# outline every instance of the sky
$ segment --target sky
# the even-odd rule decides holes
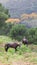
[[[0,2],[6,2],[10,0],[8,0],[0,0]],[[11,0],[14,1],[18,1],[16,0]]]
[[[0,3],[4,3],[10,0],[0,0]]]

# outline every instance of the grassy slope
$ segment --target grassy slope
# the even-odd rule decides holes
[[[0,36],[0,43],[4,42],[8,42],[12,41],[12,39],[6,36]]]
[[[22,45],[20,49],[18,47],[18,50],[15,54],[15,50],[10,48],[7,53],[5,52],[4,47],[1,46],[1,43],[0,46],[0,62],[4,63],[2,64],[11,65],[26,65],[28,64],[27,63],[31,63],[27,65],[36,65],[37,65],[37,45],[29,45],[28,48],[26,46]],[[0,42],[3,42],[1,41],[5,42],[9,42],[10,41],[11,42],[12,41],[11,38],[10,38],[6,36],[0,36]],[[26,62],[26,64],[24,63]]]

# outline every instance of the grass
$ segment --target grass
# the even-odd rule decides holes
[[[19,49],[21,50],[17,49],[19,50],[15,53],[15,50],[10,48],[7,53],[4,51],[4,48],[3,49],[3,51],[0,52],[0,62],[7,64],[9,63],[11,65],[10,63],[12,63],[12,61],[20,61],[21,59],[21,63],[23,61],[24,62],[28,62],[32,63],[32,62],[37,64],[37,52],[34,51],[34,53],[30,48],[30,51],[28,47],[27,49],[25,45],[25,47],[23,46]],[[5,59],[5,63],[4,61]],[[23,47],[24,47],[24,48],[23,49]]]
[[[0,62],[5,63],[6,65],[11,65],[12,64],[13,65],[13,61],[14,63],[17,63],[17,62],[20,63],[20,62],[23,63],[23,62],[30,62],[30,63],[34,63],[33,65],[35,64],[35,65],[37,65],[37,45],[30,45],[27,47],[23,45],[21,46],[21,48],[19,48],[19,47],[17,48],[18,51],[15,53],[15,50],[10,48],[7,53],[5,52],[4,47],[1,46],[1,44],[0,44]],[[12,40],[12,39],[6,36],[0,36],[0,42],[11,42]],[[3,45],[3,44],[2,44]],[[20,65],[20,64],[19,65]],[[23,65],[24,65],[24,64]]]
[[[12,40],[10,37],[6,36],[0,36],[0,43],[5,42],[11,42]]]
[[[0,62],[7,64],[9,63],[11,65],[10,63],[12,63],[14,61],[20,61],[21,59],[21,62],[28,62],[32,63],[32,62],[37,64],[37,53],[35,52],[30,52],[32,53],[28,52],[24,53],[26,54],[21,54],[20,56],[20,54],[16,52],[17,53],[13,52],[13,49],[11,53],[9,50],[6,54],[6,52],[0,52]],[[5,61],[5,62],[4,63],[4,61]]]

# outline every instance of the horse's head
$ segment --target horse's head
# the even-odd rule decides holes
[[[29,43],[28,42],[28,41],[25,37],[24,39],[23,37],[22,42],[24,45]]]

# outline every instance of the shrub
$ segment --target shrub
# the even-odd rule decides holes
[[[11,27],[13,28],[10,30],[10,35],[11,37],[20,41],[23,37],[24,35],[25,37],[27,29],[24,24],[15,24],[17,25]]]

